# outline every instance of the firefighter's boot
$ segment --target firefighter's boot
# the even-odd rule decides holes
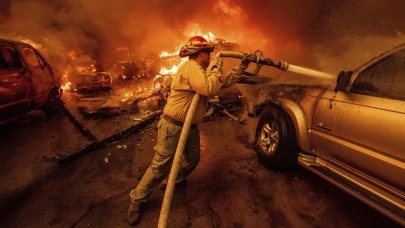
[[[135,225],[138,223],[140,216],[140,209],[141,203],[136,201],[133,201],[131,198],[129,206],[127,213],[127,220],[130,225]]]

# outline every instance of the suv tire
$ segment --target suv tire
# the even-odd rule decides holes
[[[290,117],[286,112],[273,106],[267,106],[263,111],[259,119],[256,130],[255,139],[255,148],[262,163],[272,169],[284,169],[293,167],[297,164],[298,152],[298,148],[294,126]]]

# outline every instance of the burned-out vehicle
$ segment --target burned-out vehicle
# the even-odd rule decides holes
[[[271,85],[261,90],[255,102],[248,105],[249,115],[257,117],[256,134],[255,140],[257,153],[262,162],[272,168],[278,169],[291,167],[297,163],[325,179],[401,224],[405,226],[405,45],[401,45],[375,58],[353,71],[341,72],[338,77],[336,87],[332,89],[316,86],[294,85]]]
[[[78,91],[82,92],[98,90],[110,90],[112,83],[112,79],[111,75],[107,72],[97,69],[92,63],[88,65],[76,66],[69,76],[69,80],[72,84],[72,88]]]
[[[0,123],[6,122],[34,109],[42,109],[48,114],[52,114],[64,103],[60,100],[62,92],[60,88],[60,78],[54,75],[52,68],[42,55],[32,46],[22,42],[0,39]]]

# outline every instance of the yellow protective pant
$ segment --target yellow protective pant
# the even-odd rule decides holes
[[[182,127],[173,124],[162,118],[158,123],[158,134],[157,145],[154,147],[155,153],[153,160],[139,183],[138,183],[137,187],[130,192],[130,198],[134,201],[145,202],[147,198],[169,174],[175,154],[181,133]],[[176,182],[179,182],[183,180],[195,169],[199,162],[200,158],[200,139],[198,127],[191,127],[189,132],[184,150],[180,169],[177,176]]]

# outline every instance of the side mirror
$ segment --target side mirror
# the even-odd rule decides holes
[[[353,72],[351,71],[346,71],[348,72],[342,71],[341,71],[338,76],[337,79],[337,83],[335,88],[335,92],[340,91],[346,91],[346,89],[349,83]]]

